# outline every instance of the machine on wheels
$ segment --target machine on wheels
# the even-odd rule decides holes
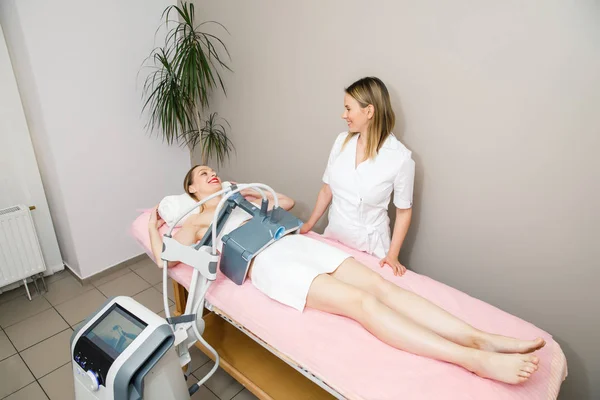
[[[279,206],[276,193],[268,186],[261,184],[241,184],[229,186],[202,200],[184,213],[163,238],[163,293],[166,318],[161,317],[129,297],[121,296],[110,299],[86,320],[71,338],[71,350],[76,400],[83,400],[171,400],[187,400],[218,368],[219,356],[203,338],[204,320],[197,315],[204,305],[204,297],[211,283],[216,279],[219,260],[222,273],[238,285],[243,284],[252,260],[258,253],[287,234],[298,232],[303,222]],[[222,196],[209,230],[201,241],[190,246],[184,246],[172,238],[172,231],[179,221],[196,208],[218,196]],[[182,316],[170,317],[167,293],[167,261],[182,262],[194,268],[186,308]],[[188,387],[182,368],[191,361],[189,350],[198,340],[214,354],[216,363],[210,372],[197,383]],[[217,250],[217,237],[234,207],[239,207],[253,216],[246,224],[235,229],[221,238],[223,245],[220,256]],[[263,198],[260,209],[243,198],[239,192],[247,187],[260,193]],[[274,207],[268,211],[268,200],[262,188],[273,193]]]

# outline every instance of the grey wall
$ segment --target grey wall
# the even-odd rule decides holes
[[[264,182],[297,199],[296,215],[307,219],[314,204],[331,144],[338,133],[346,129],[340,117],[343,110],[343,88],[364,75],[376,75],[385,81],[391,91],[396,112],[401,120],[395,132],[414,153],[417,166],[415,217],[400,259],[410,268],[459,289],[529,321],[553,334],[566,353],[570,373],[560,396],[565,399],[600,399],[600,359],[598,339],[600,295],[598,273],[600,254],[598,240],[600,192],[600,162],[596,156],[600,145],[600,14],[598,2],[531,1],[477,2],[465,1],[292,1],[196,1],[200,20],[216,20],[224,24],[232,35],[213,30],[229,45],[234,73],[225,76],[229,96],[215,95],[212,107],[230,122],[237,153],[219,172],[227,179]],[[325,219],[316,229],[323,230]]]

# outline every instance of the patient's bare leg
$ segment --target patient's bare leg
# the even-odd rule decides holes
[[[535,355],[505,354],[484,351],[460,345],[444,338],[391,309],[371,294],[342,282],[331,276],[325,274],[319,276],[313,281],[308,295],[307,306],[323,311],[351,318],[358,322],[378,338],[391,346],[419,355],[456,364],[469,370],[480,376],[512,384],[525,382],[537,369],[538,359]]]
[[[386,280],[353,258],[349,258],[332,274],[335,278],[372,294],[389,307],[449,340],[462,345],[489,351],[504,353],[530,353],[544,346],[545,342],[540,338],[533,340],[522,340],[484,332],[473,327],[424,298],[414,293],[399,287],[393,283]]]

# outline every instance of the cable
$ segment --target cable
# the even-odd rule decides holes
[[[163,304],[165,311],[165,316],[167,320],[170,318],[170,314],[168,298],[168,284],[167,286],[168,278],[168,261],[164,260],[163,261],[163,295]]]
[[[279,208],[279,202],[276,192],[270,187],[266,185],[257,183],[237,185],[235,191],[228,187],[223,189],[201,200],[182,214],[170,228],[167,235],[171,238],[173,230],[183,218],[195,209],[210,200],[226,193],[218,204],[213,217],[212,230],[212,255],[217,255],[217,224],[220,211],[226,201],[233,195],[245,189],[249,188],[256,191],[260,194],[264,201],[268,200],[265,193],[261,189],[266,189],[273,195],[274,201],[274,208]],[[197,340],[201,342],[215,357],[215,363],[212,369],[205,375],[203,379],[193,385],[188,390],[191,397],[218,369],[220,358],[218,352],[209,344],[205,340],[199,331],[197,323],[199,311],[205,300],[205,296],[212,282],[203,276],[205,283],[200,290],[200,295],[193,306],[192,311],[196,318],[192,323],[192,328]],[[166,319],[170,319],[170,315],[168,299],[168,261],[163,259],[163,303]],[[191,293],[196,291],[197,279],[194,279],[190,288],[190,296],[187,301],[192,302],[194,297]],[[200,272],[196,269],[194,269],[194,277]]]
[[[186,212],[181,214],[180,216],[170,228],[167,234],[170,237],[172,237],[172,233],[174,229],[181,220],[192,211],[206,202],[230,190],[229,188],[225,188],[203,199],[199,202],[190,207]],[[165,312],[165,316],[167,320],[171,317],[168,302],[168,289],[167,291],[168,273],[167,271],[168,267],[168,261],[163,260],[163,305]]]
[[[197,338],[203,345],[211,351],[215,357],[215,363],[212,369],[206,374],[204,378],[197,383],[200,387],[205,382],[215,373],[218,368],[220,359],[218,352],[211,346],[205,341],[198,329],[196,321],[192,323],[192,327]],[[202,292],[197,301],[195,306],[194,313],[196,316],[196,320],[198,319],[198,313],[200,308],[204,302],[204,297],[211,283],[210,281],[207,281],[203,288]]]

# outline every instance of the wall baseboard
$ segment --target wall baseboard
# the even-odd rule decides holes
[[[49,267],[44,275],[44,277],[46,277],[54,274],[65,269],[65,265],[66,264],[63,263],[59,264]]]
[[[80,283],[85,284],[90,282],[91,280],[101,278],[108,275],[112,274],[114,272],[148,258],[147,253],[142,253],[138,255],[108,267],[105,269],[90,276],[83,278],[71,268],[69,266],[66,262],[65,265],[76,278]]]

